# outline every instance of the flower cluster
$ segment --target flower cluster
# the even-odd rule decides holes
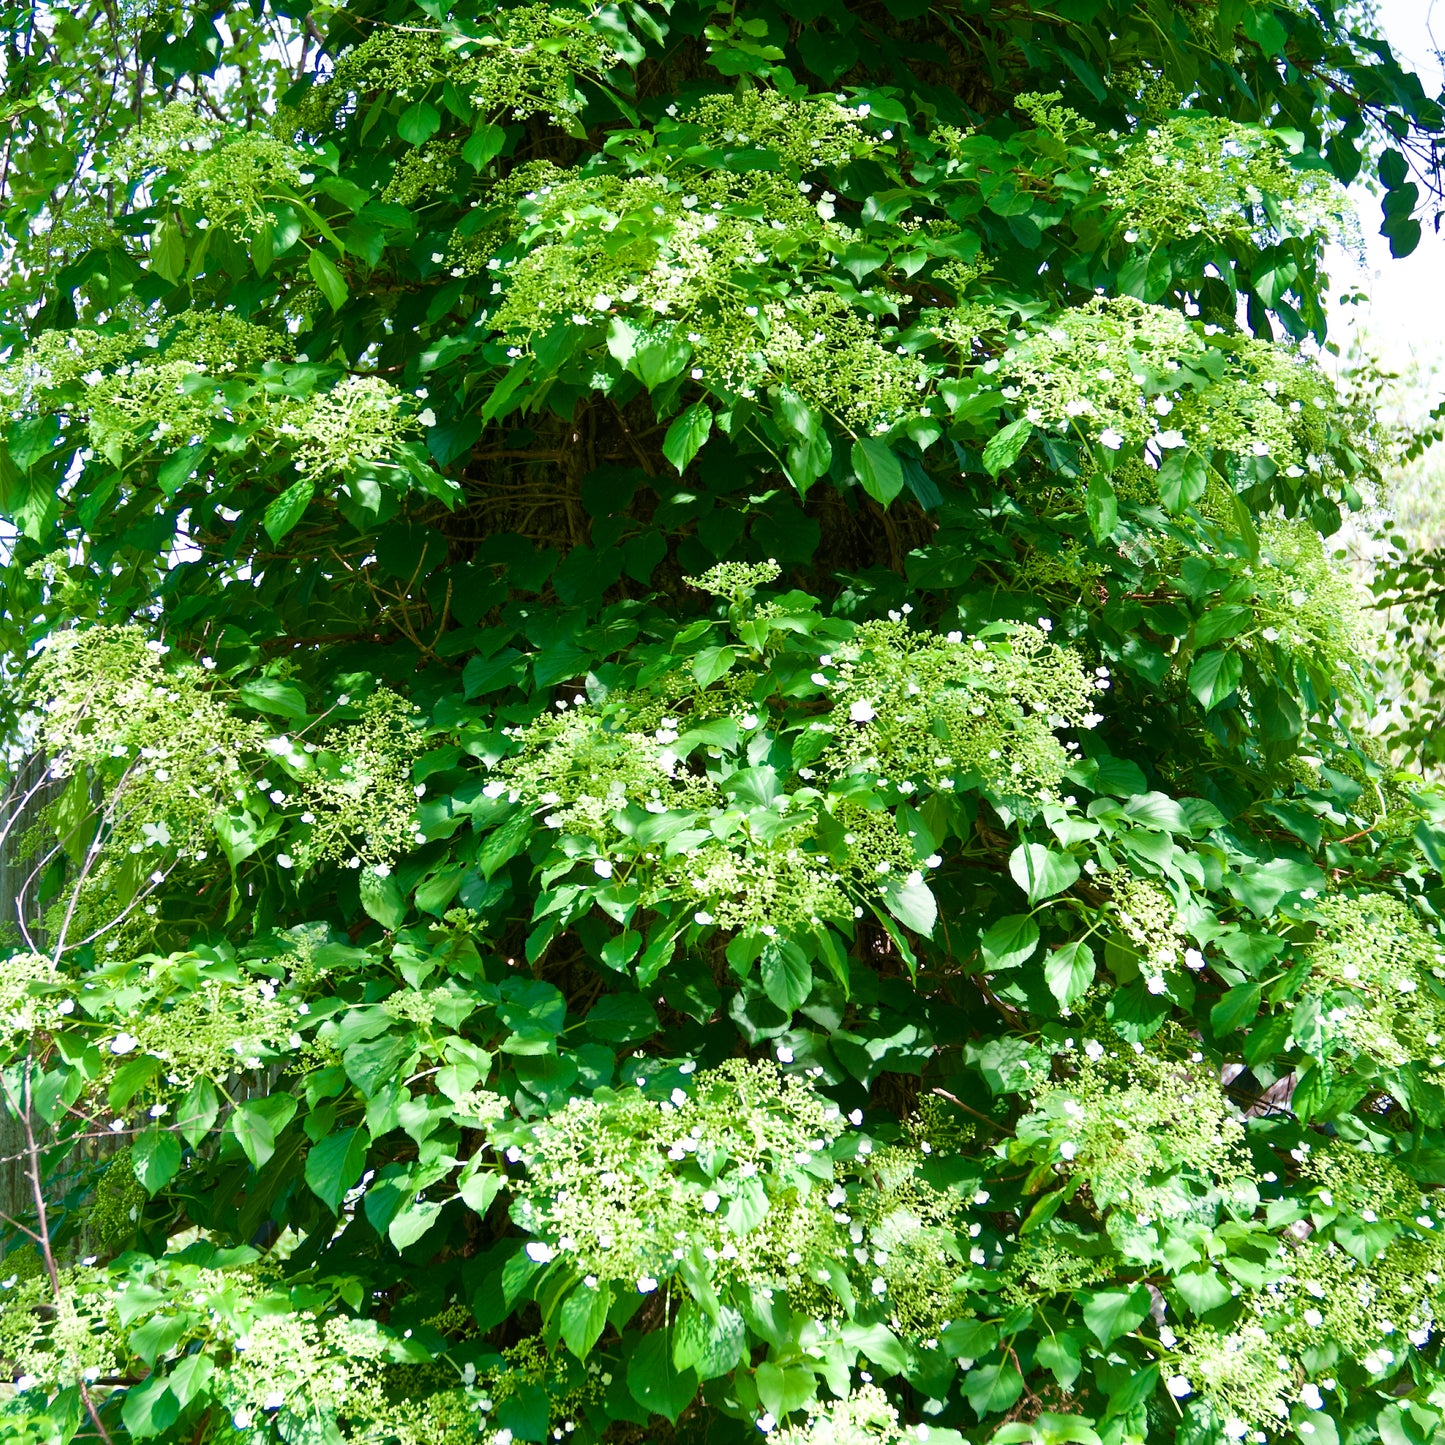
[[[329,76],[310,90],[289,113],[289,118],[310,134],[325,134],[354,109],[358,97],[374,89],[408,98],[422,95],[438,84],[452,83],[484,112],[509,119],[523,119],[541,113],[553,121],[580,113],[586,101],[578,81],[600,79],[621,60],[605,28],[584,10],[534,3],[494,9],[472,31],[458,35],[448,45],[431,29],[379,29],[338,58]]]
[[[415,706],[390,690],[380,689],[356,704],[357,720],[340,723],[323,734],[312,752],[290,745],[287,755],[294,768],[301,802],[306,806],[300,820],[304,830],[296,853],[300,867],[355,858],[374,864],[385,864],[418,842],[417,795],[410,768],[417,749],[418,723]]]
[[[1092,705],[1108,678],[1091,677],[1071,650],[1051,642],[1047,619],[1038,625],[1016,624],[985,637],[925,633],[891,619],[862,624],[852,638],[825,659],[822,687],[832,702],[831,714],[808,728],[824,742],[817,755],[819,770],[836,776],[867,771],[908,793],[914,784],[949,790],[973,785],[1001,798],[1042,798],[1055,789],[1070,759],[1056,732],[1066,727],[1088,727],[1098,720]]]
[[[1073,652],[1050,642],[1044,626],[997,628],[988,639],[915,631],[900,617],[839,629],[835,650],[778,662],[765,655],[700,691],[689,672],[670,672],[648,689],[617,689],[600,702],[579,700],[519,731],[520,749],[496,768],[487,792],[522,803],[556,834],[558,851],[608,878],[638,882],[649,905],[680,898],[701,923],[725,926],[816,927],[824,919],[847,919],[898,887],[917,887],[938,863],[898,821],[897,806],[970,787],[1012,801],[1048,797],[1068,765],[1069,748],[1055,736],[1058,728],[1092,725],[1091,699],[1105,682],[1086,673]],[[789,735],[791,774],[771,765],[740,789],[744,753]],[[764,571],[736,569],[701,580],[707,589],[746,597]],[[772,621],[781,603],[748,604],[758,624]]]
[[[1221,1194],[1234,1180],[1251,1174],[1243,1152],[1244,1130],[1229,1109],[1216,1079],[1202,1067],[1174,1064],[1146,1055],[1127,1055],[1122,1071],[1098,1049],[1099,1057],[1086,1057],[1069,1080],[1042,1085],[1034,1094],[1032,1112],[1019,1122],[1018,1138],[1032,1156],[1041,1149],[1066,1172],[1087,1182],[1093,1199],[1102,1213],[1121,1210],[1140,1219],[1176,1218],[1212,1200],[1216,1208]]]
[[[955,1431],[933,1428],[926,1425],[906,1426],[901,1420],[897,1410],[879,1386],[865,1384],[842,1399],[808,1406],[806,1423],[789,1426],[766,1437],[777,1445],[921,1445],[925,1441],[935,1445],[948,1445],[963,1438]]]
[[[278,220],[277,208],[307,189],[314,179],[315,156],[265,131],[236,132],[202,116],[192,105],[177,101],[154,114],[126,136],[111,164],[116,176],[132,182],[150,180],[164,172],[170,179],[175,200],[186,210],[198,213],[206,224],[224,229],[247,242]]]
[[[1260,1429],[1275,1430],[1288,1418],[1290,1405],[1297,1393],[1295,1365],[1259,1323],[1246,1322],[1227,1332],[1202,1327],[1186,1332],[1180,1339],[1179,1373],[1171,1381],[1171,1390],[1179,1398],[1194,1390],[1213,1407],[1228,1439],[1238,1440]]]
[[[1109,875],[1108,886],[1116,904],[1119,926],[1135,953],[1137,965],[1151,992],[1163,992],[1165,979],[1186,952],[1184,945],[1185,928],[1168,890],[1157,880],[1132,875],[1123,869]]]
[[[1436,1068],[1445,1052],[1445,1003],[1439,995],[1437,981],[1445,976],[1445,948],[1429,933],[1407,902],[1381,892],[1327,898],[1314,906],[1320,932],[1305,951],[1310,964],[1311,997],[1318,1000],[1319,1027],[1323,1029],[1326,1049],[1361,1054],[1388,1066],[1423,1061]]]
[[[1006,354],[984,367],[997,372],[1003,397],[1034,425],[1061,433],[1074,432],[1110,451],[1147,446],[1156,464],[1186,445],[1243,461],[1265,457],[1292,478],[1330,469],[1326,459],[1337,450],[1327,432],[1342,425],[1330,380],[1303,358],[1250,338],[1228,337],[1171,309],[1126,298],[1105,298],[1053,313],[1014,335]],[[946,331],[947,315],[928,313],[935,330]]]
[[[527,1247],[534,1261],[565,1257],[578,1274],[649,1294],[673,1274],[694,1246],[719,1282],[795,1287],[832,1258],[836,1228],[826,1196],[835,1171],[830,1148],[847,1127],[839,1109],[799,1078],[781,1074],[775,1065],[734,1061],[700,1073],[664,1098],[602,1090],[539,1122],[495,1125],[492,1140],[526,1170],[515,1182],[514,1218],[537,1242]]]
[[[1340,235],[1352,213],[1340,186],[1327,171],[1302,167],[1278,132],[1196,112],[1162,118],[1117,146],[1095,170],[1109,206],[1120,220],[1148,240],[1185,231],[1221,243],[1273,242],[1288,237],[1324,238]]]
[[[296,468],[324,478],[386,456],[419,427],[416,415],[406,407],[407,398],[394,387],[377,377],[346,376],[331,390],[319,392],[290,408],[276,429],[283,435],[294,438],[294,456]]]

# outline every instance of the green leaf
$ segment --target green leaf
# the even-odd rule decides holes
[[[1232,1297],[1232,1290],[1226,1280],[1215,1270],[1202,1264],[1176,1274],[1172,1282],[1174,1288],[1196,1314],[1204,1314],[1229,1302]]]
[[[1202,498],[1206,489],[1208,468],[1205,459],[1192,451],[1175,451],[1163,462],[1158,471],[1158,486],[1161,499],[1169,510],[1176,513],[1197,502]]]
[[[263,524],[273,543],[279,543],[300,521],[314,495],[315,483],[311,478],[303,478],[286,489],[267,506],[263,518]]]
[[[436,1222],[444,1206],[442,1202],[418,1201],[414,1199],[404,1203],[387,1227],[387,1235],[392,1245],[399,1251],[404,1250],[417,1242],[429,1232]]]
[[[219,1102],[214,1085],[205,1077],[196,1080],[175,1112],[182,1136],[194,1149],[214,1125],[219,1115]]]
[[[420,146],[434,135],[440,127],[441,117],[437,110],[426,101],[418,101],[403,112],[396,123],[399,136],[413,146]]]
[[[1237,653],[1220,650],[1215,650],[1199,655],[1191,667],[1188,680],[1190,689],[1207,711],[1221,704],[1237,690],[1243,671],[1242,659]]]
[[[578,1285],[562,1303],[559,1319],[562,1340],[577,1359],[585,1360],[605,1328],[611,1303],[611,1286],[590,1287],[584,1283]]]
[[[1005,969],[1020,966],[1032,956],[1038,944],[1040,936],[1037,924],[1029,915],[1013,915],[998,921],[987,930],[980,941],[985,962],[991,969]]]
[[[1014,880],[1026,893],[1032,904],[1067,890],[1080,877],[1080,864],[1071,854],[1054,852],[1043,845],[1031,843],[1021,845],[1014,850],[1009,859],[1009,871]]]
[[[308,268],[312,278],[333,311],[338,310],[347,300],[349,293],[348,285],[336,265],[319,249],[311,249],[308,259]]]
[[[679,1369],[692,1368],[703,1381],[731,1374],[747,1356],[748,1332],[741,1313],[726,1305],[719,1305],[716,1319],[690,1298],[680,1311],[675,1331],[674,1362]]]
[[[507,1184],[507,1176],[499,1170],[488,1170],[480,1169],[463,1177],[459,1185],[459,1193],[469,1208],[479,1215],[485,1215],[498,1195]]]
[[[365,867],[358,880],[360,900],[366,913],[388,931],[394,931],[400,926],[408,911],[407,900],[395,875],[389,872],[383,877],[378,875],[375,867]]]
[[[683,472],[707,440],[713,425],[713,413],[706,403],[700,401],[688,407],[675,418],[669,427],[662,445],[663,454],[679,473]]]
[[[695,680],[701,688],[707,688],[731,670],[737,659],[737,650],[730,646],[716,646],[702,649],[692,660],[690,669]]]
[[[1049,953],[1044,962],[1045,980],[1051,992],[1062,1007],[1072,1007],[1087,991],[1095,976],[1096,965],[1093,953],[1088,944],[1076,939]]]
[[[629,1358],[627,1369],[627,1382],[630,1393],[640,1405],[674,1423],[697,1393],[699,1379],[694,1369],[679,1370],[673,1362],[670,1331],[662,1328],[644,1336]]]
[[[1233,1032],[1252,1020],[1257,1014],[1262,994],[1262,984],[1250,982],[1234,986],[1211,1008],[1210,1021],[1216,1036],[1221,1037]]]
[[[961,1388],[970,1405],[979,1419],[1009,1410],[1023,1392],[1023,1378],[1011,1360],[996,1364],[978,1365],[963,1374]]]
[[[185,1407],[199,1394],[205,1390],[214,1372],[214,1359],[203,1352],[185,1356],[166,1377],[166,1384],[181,1406]]]
[[[888,912],[906,927],[925,936],[931,936],[938,917],[937,901],[930,888],[923,882],[911,883],[890,878],[885,885],[883,895]]]
[[[529,812],[522,810],[512,815],[486,835],[478,855],[477,866],[483,877],[490,880],[498,870],[524,849],[534,832],[534,820]]]
[[[996,478],[1005,470],[1014,464],[1022,453],[1032,431],[1032,424],[1021,417],[1001,429],[988,441],[983,453],[983,464],[989,475]]]
[[[623,318],[615,317],[610,324],[607,341],[609,351],[629,373],[641,380],[649,391],[681,375],[692,355],[692,347],[682,333],[669,330],[656,334],[645,333]]]
[[[168,497],[174,495],[192,475],[211,449],[208,443],[203,442],[181,448],[165,460],[158,469],[157,480],[162,490]]]
[[[950,1322],[941,1332],[940,1343],[946,1354],[955,1359],[964,1358],[971,1360],[984,1356],[997,1345],[999,1338],[999,1328],[991,1322],[974,1318]]]
[[[463,695],[469,699],[498,691],[507,686],[521,684],[525,678],[529,662],[528,657],[515,648],[505,647],[491,657],[474,656],[468,660],[463,670]]]
[[[760,1178],[740,1179],[725,1212],[724,1221],[730,1232],[739,1235],[747,1234],[757,1227],[767,1215],[769,1208],[768,1198]]]
[[[270,221],[264,221],[256,230],[251,242],[251,257],[253,266],[257,275],[264,278],[269,272],[274,263],[276,255],[275,244],[275,230]]]
[[[1070,1389],[1082,1371],[1082,1355],[1078,1339],[1070,1331],[1058,1331],[1052,1335],[1041,1338],[1036,1348],[1036,1357],[1039,1363],[1050,1371],[1059,1385],[1066,1390]]]
[[[853,443],[851,454],[853,469],[866,493],[885,507],[903,490],[905,480],[901,464],[891,447],[883,440],[876,438],[861,438]]]
[[[120,1419],[131,1437],[138,1439],[146,1439],[167,1431],[180,1415],[180,1403],[168,1389],[168,1380],[158,1375],[153,1375],[146,1380],[125,1390]],[[28,1438],[43,1439],[48,1437],[41,1435]]]
[[[46,412],[39,415],[24,417],[11,423],[7,433],[8,458],[21,472],[28,471],[33,465],[58,447],[61,435],[59,419],[52,413]]]
[[[506,141],[506,134],[503,128],[493,123],[482,121],[475,126],[471,136],[462,148],[461,154],[463,159],[479,173],[502,151]]]
[[[651,1002],[639,994],[613,994],[602,997],[587,1013],[585,1022],[589,1033],[597,1038],[616,1043],[637,1042],[650,1036],[658,1030],[658,1016]],[[634,935],[639,941],[641,935]]]
[[[182,1156],[180,1138],[173,1132],[154,1126],[137,1136],[131,1148],[131,1163],[137,1179],[151,1195],[155,1194],[177,1174]]]
[[[150,268],[173,285],[178,285],[185,275],[187,250],[185,238],[178,223],[168,216],[159,223],[153,236],[150,254]]]
[[[1114,1340],[1136,1329],[1148,1315],[1152,1301],[1148,1288],[1141,1283],[1128,1290],[1118,1289],[1095,1290],[1083,1303],[1083,1320],[1101,1345],[1107,1346]]]
[[[1387,189],[1397,189],[1405,183],[1409,174],[1409,167],[1406,158],[1402,152],[1394,148],[1389,148],[1381,154],[1378,165],[1378,173],[1381,181]]]
[[[754,1377],[759,1397],[765,1408],[776,1417],[781,1418],[807,1404],[816,1397],[817,1377],[811,1369],[801,1366],[782,1366],[769,1361],[764,1361],[757,1366]]]
[[[261,677],[242,684],[238,690],[241,702],[246,706],[260,712],[268,713],[292,719],[304,719],[307,715],[307,707],[304,697],[298,688],[293,685],[274,678]]]
[[[371,1142],[369,1133],[363,1125],[330,1135],[312,1148],[307,1155],[304,1172],[305,1181],[312,1191],[335,1213],[339,1214],[342,1198],[356,1184],[365,1168],[367,1152]]]
[[[1096,542],[1103,543],[1113,534],[1118,522],[1118,503],[1115,491],[1107,476],[1102,472],[1095,472],[1090,476],[1085,493],[1085,507],[1092,534]]]
[[[275,1146],[275,1132],[271,1119],[256,1103],[248,1102],[239,1105],[231,1115],[230,1127],[254,1169],[260,1170],[273,1155]]]
[[[790,1015],[805,1003],[812,989],[813,975],[807,956],[797,944],[789,940],[768,939],[762,950],[760,964],[761,978],[764,990],[770,1000],[786,1014]]]

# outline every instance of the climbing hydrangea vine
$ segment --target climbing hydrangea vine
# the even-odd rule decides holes
[[[1345,515],[1376,499],[1384,432],[1325,369],[1324,245],[1354,234],[1342,188],[1372,167],[1397,251],[1418,239],[1419,162],[1445,118],[1357,18],[1296,0],[931,8],[910,1],[257,5],[92,6],[11,16],[0,193],[0,692],[10,788],[0,827],[0,1442],[736,1445],[1423,1445],[1445,1428],[1439,1330],[1445,1269],[1445,796],[1375,749],[1359,602],[1336,553]]]

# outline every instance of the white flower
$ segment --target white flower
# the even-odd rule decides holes
[[[245,1408],[240,1408],[233,1413],[232,1420],[234,1427],[239,1430],[249,1430],[254,1420],[253,1412]]]
[[[431,428],[436,426],[437,420],[434,410],[429,407],[422,410],[419,414],[417,419],[420,425],[425,428]]]
[[[1100,444],[1110,450],[1119,450],[1124,441],[1123,435],[1110,426],[1102,432],[1099,437]]]
[[[1185,445],[1185,438],[1181,431],[1176,429],[1157,432],[1154,438],[1155,444],[1164,449],[1175,449]]]
[[[282,853],[277,855],[277,863],[280,868],[285,869],[291,869],[294,865],[294,860],[292,856],[288,854]]]
[[[555,1256],[554,1250],[543,1241],[532,1241],[525,1246],[525,1253],[534,1263],[543,1264],[550,1262]]]
[[[715,1190],[708,1190],[703,1193],[702,1200],[703,1206],[706,1212],[713,1213],[719,1208],[720,1202],[720,1196]]]
[[[704,910],[695,913],[694,918],[694,922],[701,926],[705,926],[710,925],[715,922],[714,916]]]
[[[599,292],[592,298],[591,303],[594,310],[601,311],[606,311],[610,309],[612,305],[612,297],[606,293]]]
[[[1060,1144],[1059,1149],[1060,1156],[1067,1161],[1071,1161],[1076,1157],[1078,1150],[1078,1146],[1076,1142],[1072,1141],[1065,1141]]]
[[[134,1036],[122,1031],[116,1038],[112,1040],[109,1047],[112,1054],[119,1055],[133,1051],[138,1046],[139,1040]]]
[[[750,712],[743,715],[740,721],[740,726],[746,730],[751,730],[756,728],[759,724],[759,720],[756,714]]]
[[[850,705],[849,714],[850,721],[860,724],[865,724],[872,721],[876,716],[876,712],[871,702],[867,700],[857,700]]]
[[[639,1277],[636,1282],[637,1291],[644,1294],[653,1292],[658,1288],[658,1280],[654,1277],[645,1275]]]
[[[1205,959],[1201,951],[1195,948],[1188,948],[1185,953],[1184,960],[1187,967],[1195,971],[1202,970],[1205,966]]]
[[[610,861],[603,859],[597,859],[593,861],[593,870],[600,877],[605,879],[612,878],[614,869],[613,865]]]
[[[1308,1382],[1300,1389],[1299,1400],[1311,1410],[1322,1410],[1324,1403],[1321,1393],[1317,1385],[1312,1382]]]
[[[1192,1393],[1192,1385],[1187,1376],[1181,1375],[1176,1375],[1166,1380],[1166,1388],[1175,1399],[1182,1398]]]

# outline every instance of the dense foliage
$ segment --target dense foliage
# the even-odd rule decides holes
[[[8,13],[0,511],[14,525],[4,573],[5,718],[44,821],[7,841],[27,874],[0,973],[0,1076],[29,1193],[6,1230],[0,1352],[16,1383],[0,1439],[316,1442],[783,1441],[791,1445],[1160,1441],[1421,1445],[1442,1427],[1445,1145],[1445,795],[1391,769],[1361,736],[1358,603],[1328,541],[1372,485],[1377,432],[1320,369],[1324,241],[1350,226],[1340,185],[1375,167],[1395,249],[1418,239],[1416,164],[1443,117],[1383,46],[1315,0],[967,0],[359,5],[258,4],[252,12],[103,6]]]

